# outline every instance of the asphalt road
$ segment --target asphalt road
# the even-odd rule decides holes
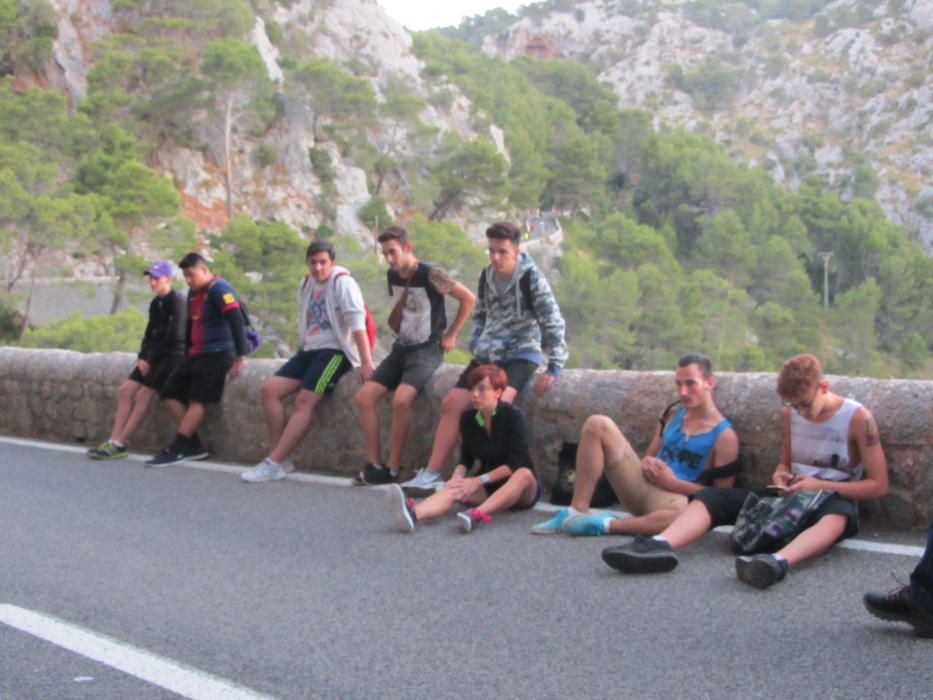
[[[186,468],[146,469],[137,461],[97,463],[76,454],[0,442],[0,605],[48,616],[260,693],[280,698],[629,698],[712,697],[930,698],[933,694],[933,640],[917,640],[907,627],[875,621],[860,605],[863,591],[893,587],[892,570],[906,577],[914,562],[908,556],[836,549],[765,592],[738,583],[725,536],[715,533],[682,552],[680,568],[667,575],[625,578],[603,565],[598,552],[622,538],[533,537],[529,527],[548,516],[539,512],[505,514],[470,536],[460,534],[452,517],[404,536],[393,531],[379,490],[290,481],[247,486],[234,475]],[[171,698],[174,693],[0,621],[0,698]],[[923,532],[898,533],[901,542],[922,547]]]

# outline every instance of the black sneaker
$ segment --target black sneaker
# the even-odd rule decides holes
[[[603,550],[602,555],[604,562],[617,571],[624,573],[659,573],[672,571],[678,564],[678,558],[669,544],[646,535],[637,535],[632,542],[625,545],[611,547]]]
[[[398,474],[393,475],[389,468],[377,466],[371,463],[366,463],[363,470],[357,476],[356,483],[360,485],[377,485],[398,483]]]
[[[788,565],[785,560],[779,560],[769,554],[757,554],[759,555],[737,557],[735,561],[736,573],[739,580],[760,589],[764,589],[784,579],[787,573]]]
[[[864,607],[873,615],[883,620],[908,623],[914,627],[915,632],[918,636],[928,638],[933,637],[933,615],[919,607],[914,599],[909,584],[886,594],[874,593],[866,593],[863,598]]]
[[[182,464],[186,461],[186,455],[184,451],[173,446],[166,448],[149,460],[145,462],[146,466],[156,468],[166,467],[168,466]]]
[[[204,460],[208,458],[209,453],[200,440],[199,436],[195,433],[188,441],[184,449],[185,457],[191,460]]]

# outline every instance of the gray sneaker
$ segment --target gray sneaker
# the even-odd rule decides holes
[[[291,456],[287,456],[281,464],[282,467],[286,473],[292,473],[295,469],[295,465]]]
[[[241,479],[247,482],[252,483],[262,482],[282,479],[286,477],[286,472],[281,465],[276,464],[267,458],[265,458],[253,468],[241,474]]]
[[[409,533],[414,530],[417,519],[414,512],[414,501],[406,496],[398,484],[390,484],[386,492],[385,500],[387,508],[398,530],[403,533]]]
[[[401,486],[405,491],[422,492],[432,493],[444,487],[444,481],[439,473],[422,467],[413,478],[401,484]]]

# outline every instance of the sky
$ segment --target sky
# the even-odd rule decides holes
[[[500,7],[513,12],[521,5],[528,4],[534,0],[377,0],[391,17],[408,28],[414,30],[421,30],[442,26],[458,25],[463,17],[482,14],[488,10]]]

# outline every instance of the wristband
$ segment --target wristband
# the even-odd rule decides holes
[[[490,478],[488,474],[483,474],[480,476],[481,482],[484,485],[488,485],[490,482]]]

